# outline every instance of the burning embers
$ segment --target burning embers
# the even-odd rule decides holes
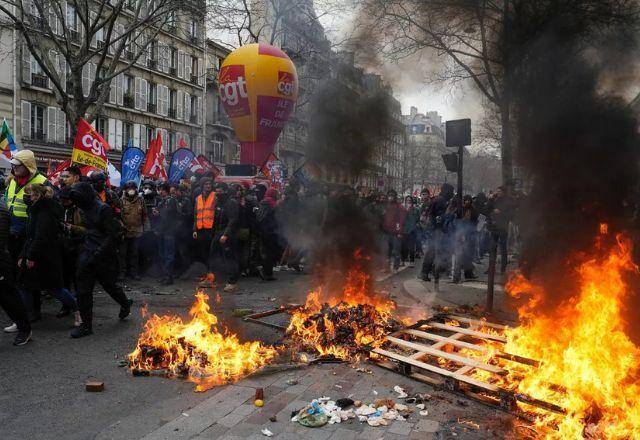
[[[218,319],[211,311],[207,302],[209,298],[204,292],[200,291],[196,293],[196,300],[189,312],[191,319],[188,323],[177,316],[162,316],[154,315],[146,322],[136,348],[129,356],[130,367],[137,375],[146,372],[182,377],[196,383],[196,391],[205,391],[217,385],[235,381],[265,365],[275,358],[277,353],[275,349],[264,345],[259,342],[240,342],[235,334],[222,333],[217,329]]]
[[[380,346],[384,341],[384,336],[400,328],[400,323],[391,316],[396,306],[392,301],[384,298],[372,289],[370,276],[365,273],[360,263],[367,258],[356,252],[353,266],[348,270],[344,284],[341,290],[334,292],[327,292],[326,287],[310,292],[304,306],[293,313],[287,333],[295,349],[316,353],[322,356],[338,358],[344,360],[354,360],[366,349]]]

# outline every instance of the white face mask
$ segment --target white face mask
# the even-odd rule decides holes
[[[132,197],[136,195],[136,191],[135,189],[131,189],[129,190],[128,190],[127,194]]]
[[[144,194],[146,194],[147,195],[152,193],[151,189],[147,188],[144,189]]]

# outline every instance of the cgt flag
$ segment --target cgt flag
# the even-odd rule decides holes
[[[191,150],[187,148],[180,148],[173,153],[169,170],[169,177],[168,181],[171,183],[178,183],[185,173],[190,167],[195,158],[195,154]]]
[[[221,171],[207,159],[202,155],[198,155],[198,157],[193,160],[190,167],[191,172],[195,174],[200,174],[213,173],[214,178],[221,174]]]
[[[81,118],[78,124],[77,133],[75,138],[72,156],[72,162],[90,166],[106,171],[107,169],[107,158],[106,153],[110,148],[108,144],[87,121]]]
[[[139,187],[140,181],[140,168],[144,160],[145,156],[144,152],[139,148],[132,146],[132,141],[130,140],[128,148],[123,151],[121,163],[122,163],[121,172],[121,186],[130,181],[135,181]]]
[[[164,164],[165,160],[165,156],[162,149],[162,139],[160,134],[158,133],[155,138],[151,142],[149,148],[147,151],[145,163],[142,172],[143,176],[149,176],[157,180],[160,179],[167,181],[167,175]]]

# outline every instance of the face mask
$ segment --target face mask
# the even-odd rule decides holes
[[[144,192],[145,195],[150,195],[152,193],[151,189],[147,188],[145,188],[143,192]]]
[[[32,195],[28,194],[24,194],[23,197],[23,201],[26,206],[32,206],[33,204],[33,202]]]
[[[136,190],[132,189],[131,189],[127,191],[128,196],[130,197],[134,197],[136,194]]]

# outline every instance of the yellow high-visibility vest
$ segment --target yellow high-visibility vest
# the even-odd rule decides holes
[[[20,190],[16,192],[17,187],[17,183],[15,179],[11,180],[6,193],[6,201],[8,209],[13,216],[26,219],[28,216],[27,211],[27,207],[23,200],[24,190],[29,184],[43,184],[47,181],[46,177],[39,173],[36,173]]]

